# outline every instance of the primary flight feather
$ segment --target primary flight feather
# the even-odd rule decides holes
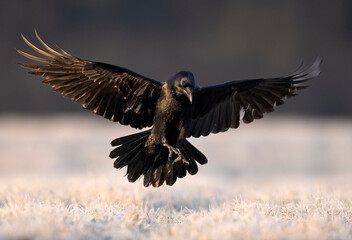
[[[80,104],[85,108],[114,122],[140,129],[147,127],[153,128],[135,134],[115,139],[110,143],[116,148],[110,152],[110,157],[115,159],[114,168],[122,168],[127,166],[127,177],[130,182],[136,181],[140,176],[144,175],[144,186],[160,187],[164,182],[168,185],[173,185],[177,179],[186,176],[187,172],[193,175],[197,173],[198,169],[197,163],[206,164],[208,159],[185,138],[193,137],[206,136],[212,133],[224,132],[231,128],[237,128],[241,120],[245,123],[249,123],[256,119],[262,118],[263,114],[274,111],[274,107],[283,104],[285,99],[297,95],[296,91],[308,87],[300,84],[319,76],[322,59],[318,58],[309,68],[299,70],[285,77],[234,81],[214,86],[202,87],[197,85],[191,72],[181,71],[165,82],[159,82],[138,74],[125,68],[103,63],[85,60],[73,56],[58,47],[58,51],[51,48],[35,33],[44,50],[37,47],[31,43],[22,35],[26,44],[42,56],[37,56],[18,50],[20,54],[39,63],[35,64],[19,63],[24,67],[33,69],[30,74],[41,76],[45,78],[44,83],[50,85],[52,89]]]

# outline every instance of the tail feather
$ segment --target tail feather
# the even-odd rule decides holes
[[[110,158],[115,158],[119,156],[121,156],[127,153],[131,152],[131,150],[135,149],[135,148],[140,146],[144,143],[148,136],[146,135],[147,136],[143,136],[138,139],[135,140],[119,146],[112,151],[110,153]]]
[[[147,187],[151,185],[155,187],[161,186],[164,182],[168,185],[172,185],[176,182],[177,178],[182,178],[186,176],[187,172],[192,175],[196,174],[198,171],[197,161],[201,165],[207,163],[206,157],[185,139],[180,151],[184,160],[177,159],[176,154],[172,154],[172,156],[169,160],[169,152],[168,148],[160,144],[154,142],[154,140],[149,138],[152,130],[148,130],[143,132],[115,139],[111,143],[111,145],[117,147],[111,151],[110,156],[112,158],[117,158],[114,162],[114,168],[122,168],[127,166],[127,179],[131,182],[135,182],[140,176],[144,175],[144,186]]]
[[[151,184],[150,183],[152,176],[152,169],[148,169],[146,173],[144,175],[144,186],[147,187]]]
[[[164,181],[164,176],[162,174],[163,170],[163,166],[161,165],[156,169],[155,170],[152,176],[151,182],[154,187],[158,187],[162,185]]]
[[[143,172],[144,165],[142,161],[140,161],[141,152],[139,152],[133,157],[133,161],[128,165],[127,176],[127,177],[130,182],[134,182],[140,177]]]
[[[135,154],[134,150],[129,153],[124,155],[117,158],[114,162],[114,167],[117,168],[122,168],[126,166],[129,162],[128,160],[132,159]]]
[[[186,140],[185,140],[183,145],[185,150],[190,156],[192,158],[198,162],[199,164],[203,165],[207,163],[208,161],[206,157],[197,149],[191,144]]]
[[[150,130],[139,133],[130,135],[113,140],[111,143],[112,146],[117,146],[117,148],[116,148],[110,152],[110,158],[117,158],[114,163],[114,167],[117,168],[121,168],[132,163],[132,160],[135,160],[136,155],[143,150],[144,145],[145,141],[149,135],[150,134]]]
[[[141,137],[148,136],[150,135],[146,133],[150,133],[150,130],[147,130],[142,132],[130,135],[118,138],[113,140],[111,143],[112,146],[118,146],[124,144],[126,144],[132,142]]]
[[[182,178],[186,176],[186,168],[184,163],[180,161],[176,161],[178,162],[174,162],[173,174],[179,178]]]
[[[171,186],[175,183],[177,178],[176,177],[173,173],[174,173],[173,170],[173,163],[171,161],[167,161],[167,162],[164,168],[164,176],[166,184]]]
[[[186,164],[186,168],[189,174],[194,175],[198,172],[198,168],[197,164],[194,159],[193,159],[189,156],[188,152],[184,150],[184,147],[183,149],[182,147],[181,152],[186,159],[189,163],[187,166]]]

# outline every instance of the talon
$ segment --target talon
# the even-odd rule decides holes
[[[163,144],[163,146],[167,147],[169,152],[168,158],[171,159],[172,159],[172,155],[174,152],[177,156],[177,158],[173,161],[178,162],[176,161],[181,161],[187,165],[190,163],[183,157],[183,156],[180,150],[180,149],[177,148],[169,145],[167,144]]]
[[[183,156],[182,162],[186,165],[188,166],[190,164],[189,161],[187,161]]]
[[[183,161],[183,159],[182,155],[178,155],[178,157],[176,158],[174,162]]]

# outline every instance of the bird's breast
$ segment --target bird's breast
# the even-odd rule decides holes
[[[154,116],[154,121],[152,133],[156,139],[161,142],[166,140],[168,144],[175,146],[183,140],[185,136],[186,127],[189,123],[191,119],[191,104],[185,100],[171,95],[164,96],[162,95],[159,100],[157,104]]]

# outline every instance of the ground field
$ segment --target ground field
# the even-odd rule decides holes
[[[112,168],[112,160],[108,158],[110,140],[135,131],[91,116],[53,116],[41,118],[26,116],[1,116],[0,124],[0,239],[352,239],[352,122],[345,120],[321,120],[310,118],[267,118],[248,125],[241,125],[240,129],[199,139],[190,139],[208,158],[210,163],[200,167],[197,175],[179,179],[173,187],[144,188],[141,180],[131,185],[124,176],[125,169],[120,171]]]

